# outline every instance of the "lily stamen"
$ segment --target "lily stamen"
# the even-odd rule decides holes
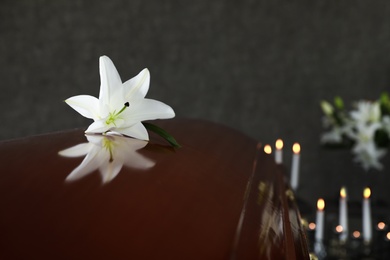
[[[131,103],[127,102],[123,105],[125,106],[116,114],[118,115],[123,112],[126,108],[130,106],[130,104]]]
[[[110,163],[113,162],[114,158],[113,160],[113,155],[111,147],[109,149],[110,157],[109,161]]]
[[[110,156],[109,161],[110,163],[113,162],[114,158],[113,157],[113,151],[112,153],[113,146],[112,148],[113,144],[108,138],[104,138],[103,141],[103,147],[109,151]]]
[[[131,103],[127,102],[123,105],[125,106],[117,113],[116,114],[114,110],[114,113],[110,114],[109,118],[106,120],[106,124],[109,125],[110,123],[114,123],[115,126],[115,121],[120,114],[128,107],[131,105],[129,104]]]

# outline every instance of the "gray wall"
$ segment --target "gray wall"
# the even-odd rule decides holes
[[[336,197],[340,186],[352,182],[356,187],[351,189],[351,197],[360,198],[361,187],[367,183],[374,185],[373,197],[390,199],[390,193],[387,188],[390,178],[389,155],[386,160],[386,171],[365,173],[353,165],[348,151],[332,152],[321,149],[318,142],[321,131],[321,113],[318,104],[321,99],[330,99],[337,95],[344,96],[347,102],[363,98],[376,99],[383,90],[389,90],[390,77],[390,2],[386,0],[298,1],[281,0],[265,1],[252,0],[146,1],[97,1],[1,0],[0,5],[0,115],[1,121],[0,140],[77,127],[85,127],[91,122],[84,119],[61,101],[76,94],[99,95],[98,57],[104,54],[112,59],[123,79],[129,79],[146,66],[150,69],[152,78],[151,87],[148,97],[164,101],[175,109],[178,117],[202,118],[222,123],[237,129],[265,143],[272,143],[281,136],[289,148],[295,140],[302,144],[302,180],[298,195],[312,205],[319,196]],[[290,163],[290,153],[285,152],[286,168]]]

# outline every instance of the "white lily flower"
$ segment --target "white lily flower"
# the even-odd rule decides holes
[[[365,125],[367,124],[358,124],[354,127],[356,127],[356,132],[350,134],[350,136],[355,142],[355,146],[354,150],[357,150],[364,149],[364,146],[368,143],[374,143],[375,132],[382,126],[378,123],[374,123],[376,124]]]
[[[154,162],[136,152],[147,145],[147,141],[145,141],[106,134],[104,135],[86,135],[88,143],[79,144],[59,152],[60,155],[66,157],[76,157],[85,156],[85,157],[81,164],[77,167],[67,176],[66,181],[69,182],[77,180],[98,169],[104,183],[108,183],[116,177],[124,165],[131,168],[145,170],[154,166]]]
[[[380,121],[381,117],[380,104],[377,102],[359,101],[356,105],[356,110],[351,111],[350,114],[351,118],[358,124],[376,123]]]
[[[149,136],[147,131],[141,122],[147,120],[174,118],[175,114],[171,107],[159,101],[145,98],[149,88],[150,76],[148,69],[144,69],[135,77],[123,83],[112,61],[106,55],[99,58],[100,75],[101,81],[99,99],[89,95],[80,95],[69,98],[65,102],[83,116],[95,120],[87,129],[85,133],[105,133],[111,131],[139,139],[144,140],[149,140]]]
[[[373,142],[370,142],[365,145],[364,149],[360,149],[359,151],[353,151],[355,155],[354,161],[360,163],[365,170],[369,170],[367,169],[372,168],[379,170],[383,170],[383,166],[379,161],[382,157],[386,155],[386,150],[384,149],[378,149]]]
[[[336,127],[336,126],[329,131],[322,134],[321,139],[321,143],[333,143],[331,144],[341,143],[343,138],[343,129],[340,127]]]
[[[363,168],[367,170],[372,167],[378,169],[378,170],[382,169],[382,165],[380,164],[379,159],[383,157],[386,153],[386,150],[377,148],[375,143],[374,136],[375,138],[375,133],[381,126],[381,124],[377,123],[372,124],[368,125],[360,123],[356,125],[356,133],[349,135],[355,142],[355,144],[351,151],[356,155],[355,160],[356,161],[362,164]]]
[[[340,143],[343,141],[343,137],[344,135],[349,136],[349,135],[352,131],[352,126],[349,120],[348,119],[344,119],[344,124],[341,126],[338,125],[333,118],[327,116],[323,118],[323,126],[326,128],[330,128],[330,130],[322,134],[321,139],[321,143],[326,143],[335,144]]]

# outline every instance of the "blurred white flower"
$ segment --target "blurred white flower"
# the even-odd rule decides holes
[[[336,127],[331,130],[322,134],[321,139],[321,143],[340,143],[342,140],[342,131],[340,128],[336,128]]]
[[[338,125],[333,118],[327,116],[323,118],[323,126],[326,128],[330,128],[330,130],[326,132],[321,135],[321,143],[325,144],[329,143],[330,144],[334,144],[341,143],[343,140],[344,136],[349,136],[352,131],[352,126],[350,122],[348,120],[344,119],[344,124],[342,125]]]
[[[325,115],[329,117],[332,116],[333,112],[334,112],[334,108],[333,107],[329,102],[325,101],[321,101],[320,104],[321,108]]]
[[[116,177],[124,165],[131,168],[145,170],[154,166],[155,164],[153,161],[141,155],[136,151],[141,149],[147,145],[146,141],[139,140],[120,136],[116,136],[112,134],[106,134],[104,135],[85,135],[89,143],[82,143],[61,151],[58,153],[62,156],[67,157],[76,157],[85,156],[84,161],[67,176],[66,181],[74,181],[79,179],[96,170],[99,170],[103,183],[108,183]]]
[[[383,170],[383,165],[381,164],[379,160],[386,154],[386,150],[384,149],[377,149],[374,143],[373,142],[371,143],[367,143],[365,149],[358,151],[360,152],[355,152],[354,151],[355,155],[354,161],[361,164],[362,166],[366,171],[372,168],[379,170]]]
[[[365,170],[372,168],[381,170],[383,167],[379,160],[387,153],[387,148],[390,143],[390,97],[385,91],[377,101],[360,101],[355,103],[353,110],[347,113],[344,109],[344,105],[343,100],[339,97],[335,97],[334,102],[334,108],[328,101],[321,101],[320,105],[324,115],[323,125],[326,130],[321,137],[321,143],[335,145],[348,146],[352,146],[352,152],[354,155],[354,161],[360,163]]]
[[[343,136],[345,132],[343,128],[341,127],[334,127],[329,131],[322,134],[321,139],[321,143],[338,143],[342,142]]]
[[[154,100],[145,98],[149,88],[150,79],[150,75],[147,69],[142,70],[137,76],[123,83],[112,61],[106,56],[102,56],[99,61],[101,82],[99,98],[87,95],[81,95],[72,97],[66,100],[66,103],[78,112],[83,116],[95,120],[87,129],[85,133],[105,133],[109,131],[119,133],[142,140],[149,140],[149,136],[147,131],[141,122],[147,120],[174,118],[175,114],[171,107],[161,102]]]
[[[356,125],[356,132],[349,135],[353,139],[355,143],[351,151],[355,154],[355,161],[361,163],[364,169],[367,170],[372,167],[379,170],[383,168],[379,161],[386,153],[385,149],[380,149],[376,146],[374,137],[377,130],[381,128],[381,123],[374,123],[369,125],[361,123]]]
[[[359,101],[356,105],[356,110],[351,111],[350,114],[351,117],[356,124],[360,124],[375,123],[380,121],[381,119],[381,115],[380,106],[379,102]]]

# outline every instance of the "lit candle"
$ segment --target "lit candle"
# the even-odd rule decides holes
[[[296,190],[298,186],[299,177],[299,173],[300,155],[300,146],[298,143],[294,143],[293,148],[292,168],[291,171],[291,183],[290,183],[293,190]]]
[[[340,235],[340,240],[344,242],[347,240],[348,236],[348,216],[347,199],[347,195],[346,188],[344,187],[342,187],[340,191],[339,211],[339,224],[341,225],[342,229],[342,231]]]
[[[276,147],[275,154],[275,160],[276,164],[282,164],[282,159],[283,155],[282,157],[283,152],[282,151],[283,145],[283,141],[281,139],[277,139],[279,140],[276,140],[275,147]]]
[[[317,204],[316,224],[315,240],[318,242],[319,242],[323,240],[324,224],[324,218],[325,210],[324,212],[325,204],[325,203],[323,199],[318,199]]]
[[[363,194],[364,198],[363,199],[363,206],[362,210],[363,218],[363,224],[362,222],[363,228],[363,239],[365,243],[370,243],[372,238],[372,225],[371,216],[370,201],[371,191],[369,188],[365,188]]]
[[[271,154],[272,153],[272,149],[270,145],[268,145],[268,144],[264,146],[264,152],[267,154]]]

